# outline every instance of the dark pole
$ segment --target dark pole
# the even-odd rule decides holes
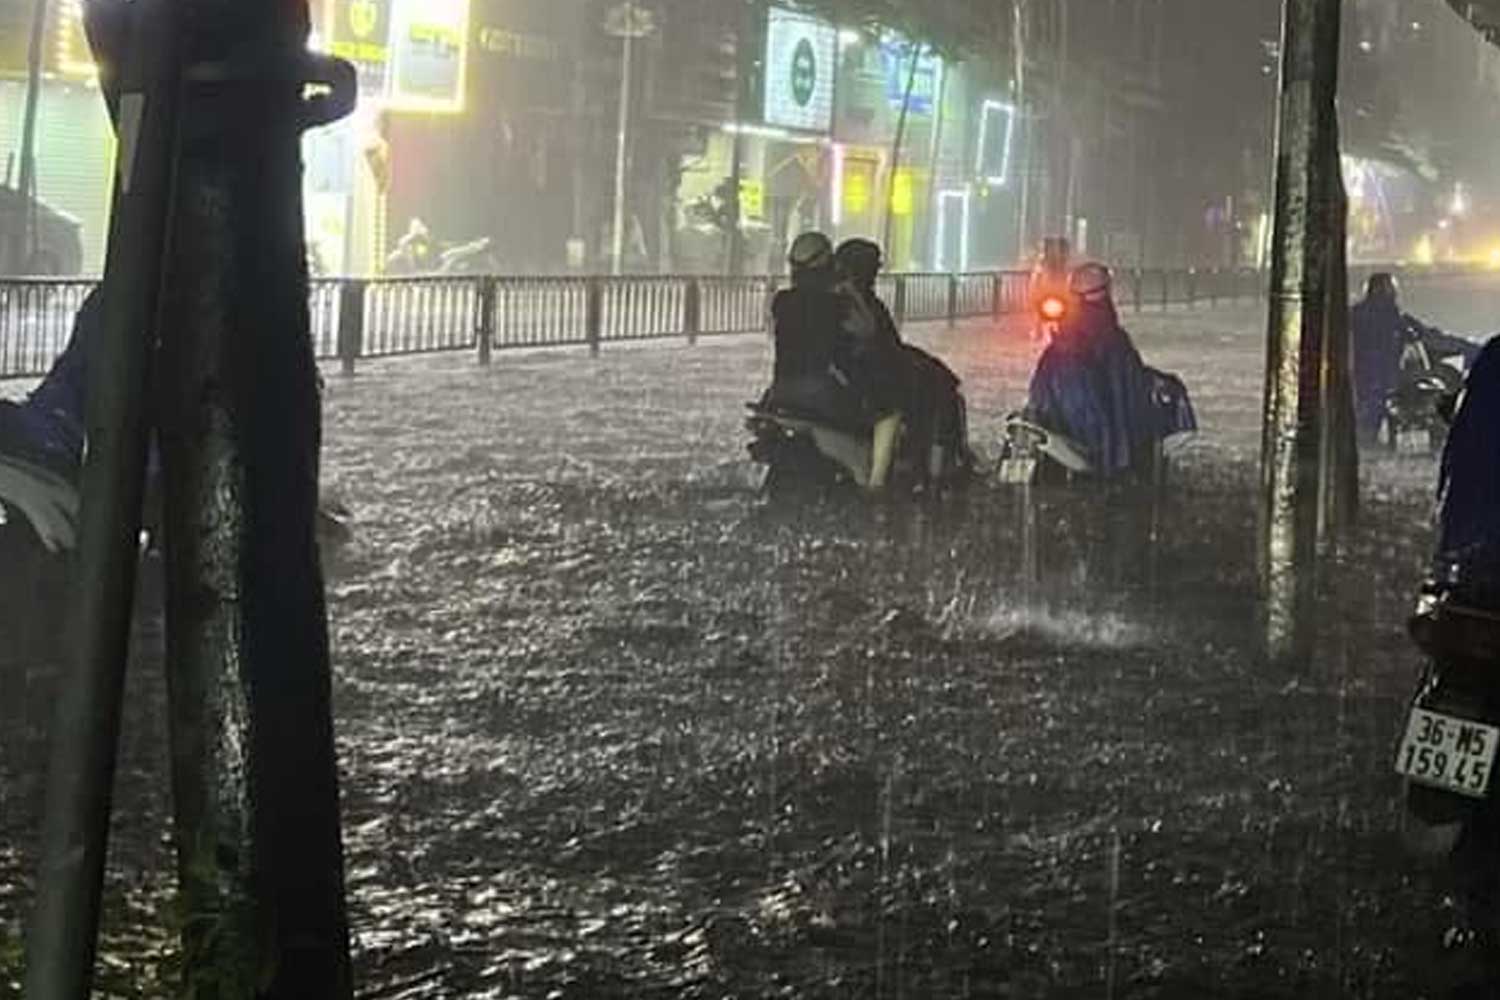
[[[48,6],[48,0],[35,0],[28,54],[28,81],[24,107],[18,194],[22,208],[20,223],[12,233],[10,270],[21,274],[27,268],[35,248],[36,194],[36,160],[35,155],[36,127],[41,78],[42,55]]]
[[[179,87],[174,10],[169,0],[141,0],[117,9],[118,26],[105,32],[124,63],[100,67],[107,93],[119,83],[119,160],[102,296],[102,326],[91,346],[87,394],[88,451],[82,477],[82,511],[71,630],[76,637],[70,672],[60,687],[48,788],[37,904],[29,934],[25,994],[29,1000],[86,1000],[91,988],[137,561],[149,423],[147,410],[152,334],[156,330],[177,133]]]
[[[309,25],[306,0],[251,4],[235,0],[187,0],[194,15],[184,43],[188,61],[184,133],[163,325],[161,434],[165,475],[168,672],[175,817],[189,996],[213,995],[214,984],[250,984],[260,1000],[346,1000],[352,995],[323,578],[315,538],[320,442],[320,402],[309,325],[301,188],[300,137],[313,111],[303,99],[305,82],[330,83],[352,103],[353,70],[306,54]]]
[[[1335,175],[1339,168],[1334,128],[1338,62],[1340,0],[1284,0],[1274,233],[1262,458],[1262,568],[1268,604],[1268,644],[1274,658],[1295,658],[1303,653],[1320,523],[1320,484],[1324,477],[1324,374],[1332,245],[1343,229],[1336,218]]]
[[[1030,94],[1027,73],[1027,33],[1029,29],[1029,14],[1025,0],[1012,0],[1013,28],[1014,79],[1016,132],[1020,146],[1021,165],[1018,173],[1020,184],[1017,213],[1017,262],[1026,262],[1031,255],[1029,218],[1032,180],[1032,145],[1036,129],[1032,120]]]
[[[728,274],[735,277],[741,276],[744,265],[743,210],[741,192],[743,173],[744,139],[743,130],[750,116],[750,82],[758,78],[748,68],[753,54],[748,43],[757,37],[756,22],[763,14],[763,6],[754,0],[739,4],[735,28],[735,119],[732,137],[732,155],[729,200],[730,221],[726,262]]]
[[[900,160],[912,97],[923,47],[921,43],[912,40],[912,61],[905,87],[902,105],[892,146],[889,190],[886,197],[882,241],[886,258],[895,260],[892,244],[895,187],[900,170]]]

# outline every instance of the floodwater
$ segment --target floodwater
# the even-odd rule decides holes
[[[1393,740],[1419,664],[1401,629],[1427,546],[1431,460],[1379,458],[1368,465],[1365,519],[1322,587],[1315,656],[1294,668],[1264,661],[1254,583],[1254,492],[1263,312],[1250,308],[1125,317],[1150,362],[1185,375],[1206,430],[1176,458],[1167,495],[1022,493],[987,484],[939,501],[776,509],[757,497],[740,421],[769,364],[759,338],[620,348],[594,360],[572,350],[499,357],[488,371],[461,357],[384,363],[328,386],[325,486],[355,513],[357,538],[335,561],[329,580],[351,913],[361,996],[402,998],[615,997],[1419,997],[1436,988],[1451,913],[1441,875],[1401,853]],[[136,634],[110,865],[102,994],[159,998],[175,976],[158,598],[148,585]],[[17,996],[20,924],[29,903],[55,668],[52,634],[8,592],[4,623],[33,622],[0,656],[0,999]],[[920,332],[965,377],[976,447],[993,458],[1004,413],[1020,404],[1034,348],[1016,328]]]

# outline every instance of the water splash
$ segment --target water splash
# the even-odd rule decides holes
[[[983,630],[1004,638],[1033,636],[1061,646],[1101,649],[1123,649],[1144,646],[1153,639],[1153,629],[1118,612],[1091,610],[1078,607],[1053,607],[1025,602],[1005,602],[990,613],[980,624]]]

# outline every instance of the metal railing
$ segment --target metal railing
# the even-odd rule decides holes
[[[597,353],[605,343],[765,332],[771,301],[781,282],[775,277],[543,277],[433,276],[429,277],[313,279],[308,291],[313,345],[320,360],[338,360],[349,373],[360,360],[443,352],[474,352],[484,364],[499,350],[578,345]],[[0,379],[43,375],[67,343],[75,314],[96,279],[0,279]],[[884,274],[876,287],[899,323],[944,322],[1022,314],[1028,308],[1028,273],[1022,271]],[[1116,298],[1123,308],[1147,309],[1214,304],[1263,295],[1265,277],[1253,270],[1126,270],[1117,272]]]

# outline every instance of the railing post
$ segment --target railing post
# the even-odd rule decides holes
[[[1210,269],[1208,287],[1208,301],[1211,308],[1217,307],[1220,294],[1220,283],[1222,279],[1222,272],[1220,268],[1216,267]]]
[[[1163,312],[1169,310],[1170,300],[1170,289],[1171,273],[1169,269],[1163,268],[1160,273],[1161,275],[1161,308]]]
[[[951,273],[948,277],[948,300],[947,311],[948,325],[949,329],[956,327],[958,316],[959,292],[960,285],[958,275]]]
[[[908,306],[907,299],[907,285],[905,276],[899,274],[894,276],[895,284],[894,305],[893,303],[894,315],[898,328],[906,327]]]
[[[683,306],[684,310],[683,323],[685,333],[689,345],[695,345],[702,328],[702,290],[700,278],[692,277],[687,280]]]
[[[1196,307],[1197,289],[1197,268],[1189,267],[1186,272],[1185,279],[1185,304],[1187,308],[1192,309]]]
[[[497,293],[498,278],[491,276],[477,278],[478,283],[477,292],[477,329],[478,361],[481,366],[491,365],[496,319]]]
[[[991,297],[992,295],[991,313],[993,322],[999,322],[1003,314],[1003,302],[1004,276],[1003,272],[994,272],[992,276]]]
[[[1131,272],[1133,289],[1133,299],[1134,311],[1137,313],[1141,312],[1143,307],[1143,273],[1141,267],[1137,266],[1132,268]]]
[[[339,287],[339,314],[337,338],[337,347],[342,373],[345,377],[354,375],[357,359],[363,354],[365,325],[366,282],[360,279],[346,279]]]
[[[593,277],[588,280],[586,323],[587,328],[586,333],[590,354],[597,357],[600,351],[602,335],[605,285],[603,278]]]

